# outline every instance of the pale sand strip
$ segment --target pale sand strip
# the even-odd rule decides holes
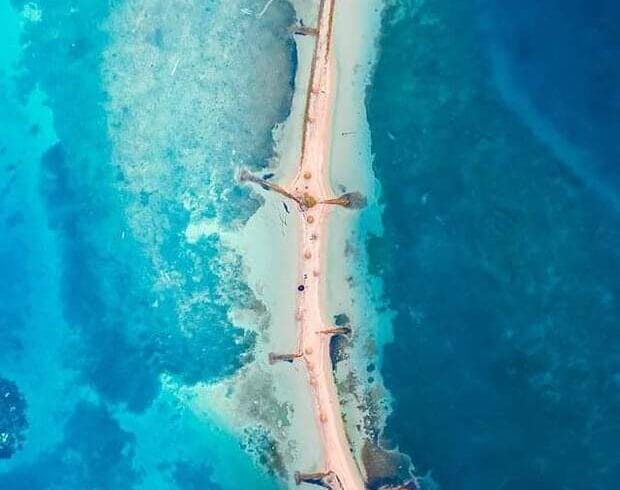
[[[338,286],[344,275],[339,267],[327,267],[327,232],[331,242],[344,243],[352,211],[317,206],[311,210],[315,220],[311,225],[306,222],[307,212],[299,219],[294,205],[289,205],[291,214],[285,213],[278,195],[265,193],[266,202],[236,237],[227,237],[226,242],[240,252],[247,266],[248,280],[256,294],[267,306],[271,319],[268,331],[257,347],[257,359],[230,382],[200,390],[197,407],[208,412],[231,431],[248,426],[255,417],[263,424],[268,420],[259,412],[265,408],[265,399],[257,398],[250,410],[243,401],[246,390],[263,378],[274,376],[276,399],[292,404],[294,411],[289,414],[291,425],[277,438],[284,437],[290,450],[282,454],[288,467],[308,471],[331,470],[338,474],[347,490],[364,488],[358,467],[350,453],[331,370],[327,336],[316,332],[327,328],[325,304],[327,294],[334,296],[334,283],[342,296],[348,297],[347,288]],[[312,36],[298,37],[299,67],[292,111],[287,121],[276,129],[278,167],[274,169],[280,183],[294,182],[287,189],[302,195],[306,185],[299,159],[303,140],[306,151],[301,164],[309,167],[314,176],[308,190],[318,199],[333,197],[328,184],[329,174],[354,189],[368,192],[373,185],[357,161],[340,161],[344,153],[336,149],[338,161],[329,167],[329,157],[334,148],[331,140],[335,105],[346,120],[338,125],[341,129],[349,129],[360,114],[350,98],[363,99],[363,89],[357,88],[352,95],[350,87],[362,84],[356,64],[369,62],[359,49],[367,50],[372,41],[363,38],[367,33],[368,0],[358,6],[355,0],[338,0],[340,21],[337,25],[339,32],[331,42],[341,39],[333,48],[333,54],[324,49],[326,30],[322,29],[323,40],[316,43]],[[302,351],[309,346],[312,353],[302,362],[266,365],[267,352]],[[312,70],[315,81],[324,85],[307,106],[315,121],[306,129],[303,123],[304,105],[308,99],[304,89],[308,84],[312,63],[323,68]],[[295,2],[298,15],[309,25],[315,25],[315,2]],[[301,308],[314,310],[317,321],[309,314],[293,328],[295,311]],[[304,273],[308,276],[303,295],[293,292],[295,281],[304,281]],[[320,387],[309,389],[304,380],[310,381],[310,375],[320,379]],[[367,155],[362,156],[357,149],[350,147],[351,153],[367,162]],[[307,245],[313,255],[310,261],[302,258]],[[301,264],[297,272],[295,265],[298,245]],[[343,69],[342,77],[336,80],[336,64]],[[324,407],[325,423],[320,422],[320,407]],[[308,240],[314,230],[320,239]],[[308,423],[314,411],[316,425]],[[312,271],[322,269],[320,276],[315,278]],[[247,320],[236,322],[241,325],[253,323]],[[316,46],[318,56],[314,60],[313,51]],[[332,218],[328,227],[327,212]],[[232,389],[232,397],[224,393]],[[333,0],[326,5],[333,9]],[[327,11],[322,10],[324,23]],[[347,26],[350,20],[357,26]],[[336,103],[336,91],[341,92]],[[288,225],[282,226],[282,220],[288,221]]]
[[[298,196],[311,195],[319,204],[301,212],[299,283],[305,289],[298,294],[297,307],[297,321],[299,329],[299,350],[306,368],[309,386],[313,395],[316,419],[320,436],[324,459],[325,482],[333,488],[352,490],[364,488],[361,473],[352,455],[344,428],[339,401],[337,397],[329,352],[330,334],[320,333],[332,327],[325,319],[323,296],[327,241],[327,220],[330,207],[320,202],[335,197],[329,185],[329,163],[331,144],[331,127],[335,81],[335,64],[331,52],[331,39],[335,0],[321,0],[317,37],[311,72],[311,77],[307,97],[300,164],[296,178],[289,190]]]
[[[368,233],[382,236],[381,215],[382,209],[379,203],[380,186],[373,173],[370,134],[365,107],[366,90],[371,78],[378,47],[376,43],[380,34],[383,0],[337,0],[333,37],[333,55],[337,64],[338,80],[332,125],[333,142],[331,150],[330,181],[334,190],[354,190],[362,192],[369,204],[358,213],[339,208],[333,209],[328,223],[329,243],[327,258],[328,279],[325,292],[327,312],[331,314],[346,313],[354,329],[345,356],[339,359],[336,380],[340,400],[345,416],[345,428],[357,460],[362,462],[362,450],[366,441],[374,439],[375,431],[380,431],[389,412],[390,396],[385,389],[380,375],[381,355],[385,343],[391,338],[392,311],[376,308],[383,305],[382,285],[375,276],[370,275],[366,247]],[[375,366],[372,374],[367,371],[367,366]]]

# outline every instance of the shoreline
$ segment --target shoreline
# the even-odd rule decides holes
[[[254,359],[233,377],[215,385],[197,387],[196,409],[217,418],[226,429],[243,439],[243,428],[260,425],[268,428],[275,438],[287,471],[286,480],[290,481],[294,469],[312,472],[324,470],[331,457],[326,457],[317,427],[321,427],[320,416],[316,411],[317,400],[308,388],[309,376],[306,362],[267,364],[268,353],[298,352],[302,344],[294,327],[297,293],[306,260],[299,245],[305,222],[296,217],[295,203],[287,201],[290,214],[283,209],[283,196],[255,188],[265,201],[242,229],[223,238],[243,257],[246,281],[266,310],[257,312],[249,308],[237,309],[232,322],[239,325],[252,325],[258,336]],[[365,115],[365,95],[376,53],[375,43],[380,26],[381,1],[365,0],[363,8],[352,0],[337,0],[330,54],[330,125],[325,134],[323,160],[331,159],[338,165],[322,166],[322,179],[328,183],[324,198],[334,197],[328,182],[339,192],[344,188],[360,191],[370,198],[372,214],[376,214],[377,183],[372,172],[369,131]],[[332,370],[328,341],[322,351],[316,351],[329,368],[323,374],[329,377],[331,390],[326,391],[332,417],[342,428],[338,444],[351,459],[354,472],[362,475],[355,484],[362,488],[366,476],[362,461],[362,449],[370,433],[363,428],[367,410],[360,403],[360,392],[365,394],[369,388],[363,380],[356,392],[341,392],[339,378],[353,371],[362,374],[371,359],[364,344],[368,337],[374,338],[378,324],[365,277],[361,282],[365,289],[352,288],[346,278],[352,266],[362,273],[357,257],[345,257],[345,245],[359,229],[360,220],[366,229],[368,209],[362,210],[363,218],[355,211],[330,208],[327,213],[331,219],[312,224],[324,239],[320,256],[321,284],[317,302],[321,309],[321,325],[328,326],[336,313],[346,312],[362,332],[353,331],[352,359]],[[303,183],[299,166],[303,136],[302,131],[315,44],[315,36],[296,36],[298,63],[292,104],[288,118],[273,129],[275,153],[271,165],[264,170],[275,174],[272,180],[290,190],[296,181]],[[297,17],[307,26],[316,25],[317,5],[293,0]],[[350,130],[352,125],[360,131],[355,140],[340,135],[341,131]],[[287,412],[285,425],[273,418],[274,411]],[[377,219],[373,217],[370,229],[375,229]],[[249,393],[261,398],[257,404]],[[270,387],[262,390],[256,387],[260,384]]]
[[[321,0],[315,45],[306,99],[300,160],[297,174],[290,189],[293,194],[301,197],[299,234],[298,241],[298,291],[296,315],[297,327],[299,334],[295,355],[301,358],[305,368],[308,388],[313,398],[314,416],[321,442],[323,467],[309,474],[296,473],[296,483],[319,481],[333,489],[364,489],[362,474],[352,454],[342,418],[340,403],[338,398],[330,355],[331,323],[326,321],[325,301],[328,231],[327,222],[331,209],[324,201],[336,197],[329,183],[332,136],[332,128],[336,83],[336,67],[332,52],[332,35],[334,16],[335,0]]]
[[[284,361],[290,363],[302,363],[312,401],[314,416],[320,441],[322,460],[320,470],[307,473],[294,472],[297,486],[303,482],[317,484],[334,489],[364,489],[362,472],[353,454],[346,431],[336,386],[330,351],[331,340],[334,335],[350,334],[351,328],[337,328],[327,321],[326,283],[328,229],[327,222],[333,204],[353,209],[363,207],[364,198],[358,193],[345,193],[338,197],[330,185],[330,161],[332,154],[332,125],[336,88],[336,62],[331,55],[335,0],[321,0],[316,27],[298,26],[295,34],[313,36],[315,40],[303,115],[301,147],[296,175],[290,187],[273,183],[243,171],[239,176],[240,180],[258,185],[266,190],[273,191],[296,204],[298,209],[297,246],[298,263],[296,308],[294,317],[298,331],[295,350],[268,353],[270,365]]]
[[[346,426],[357,461],[363,461],[363,449],[367,441],[375,438],[376,433],[381,431],[389,411],[390,395],[384,387],[379,370],[383,346],[391,337],[391,314],[383,310],[382,285],[369,271],[366,241],[370,234],[381,235],[383,231],[381,220],[382,206],[378,203],[381,190],[373,169],[369,126],[367,121],[365,99],[376,61],[383,3],[378,0],[339,0],[340,9],[336,14],[336,28],[334,38],[334,50],[339,70],[347,76],[338,86],[333,126],[334,140],[332,147],[332,159],[338,163],[331,167],[330,176],[333,186],[341,190],[355,189],[362,192],[367,199],[367,207],[354,214],[335,208],[329,225],[330,245],[327,258],[330,270],[330,282],[328,287],[327,308],[333,315],[345,313],[353,326],[353,333],[347,349],[347,356],[336,365],[336,379],[346,418]],[[370,366],[374,367],[371,376],[368,370]]]

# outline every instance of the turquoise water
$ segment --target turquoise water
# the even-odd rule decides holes
[[[367,101],[375,170],[383,191],[385,234],[368,242],[374,270],[385,281],[385,302],[395,311],[394,342],[385,349],[382,373],[395,401],[384,436],[387,444],[411,455],[423,488],[494,490],[539,489],[610,490],[620,483],[620,220],[616,201],[620,186],[617,155],[619,20],[617,2],[428,0],[423,2],[390,2],[384,14],[379,58]]]
[[[288,115],[295,67],[294,47],[287,30],[293,18],[289,3],[276,4],[259,20],[242,9],[261,10],[263,2],[114,2],[90,2],[87,8],[62,1],[0,1],[0,128],[0,267],[3,272],[0,284],[0,382],[13,394],[0,403],[0,431],[10,433],[9,443],[0,442],[0,489],[146,488],[151,489],[238,488],[238,481],[251,488],[272,489],[281,485],[241,448],[240,442],[202,415],[190,409],[179,394],[183,387],[228,377],[253,356],[254,334],[229,320],[233,306],[258,304],[243,280],[241,259],[223,245],[217,232],[189,243],[184,232],[190,223],[207,220],[218,229],[236,230],[260,204],[234,183],[234,173],[240,164],[256,169],[266,166],[272,150],[271,128]]]
[[[260,18],[264,0],[191,1],[119,0],[82,5],[53,0],[34,2],[0,0],[0,391],[0,489],[25,489],[275,489],[283,486],[267,465],[271,441],[265,436],[266,450],[232,436],[194,406],[190,387],[228,378],[253,358],[256,338],[249,325],[232,325],[234,307],[263,308],[243,280],[243,259],[226,245],[221,234],[238,231],[262,203],[233,181],[240,165],[257,171],[271,162],[273,126],[288,116],[297,60],[289,32],[295,14],[287,1],[274,2]],[[394,312],[394,342],[387,346],[379,364],[369,359],[369,374],[379,367],[394,400],[382,443],[410,454],[423,489],[614,489],[620,480],[620,280],[620,239],[618,149],[618,10],[614,2],[557,1],[393,0],[386,2],[377,65],[366,99],[375,169],[382,191],[384,234],[368,240],[371,271],[382,281],[385,294],[377,308]],[[187,230],[207,230],[198,238]]]

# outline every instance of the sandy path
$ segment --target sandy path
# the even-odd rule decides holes
[[[335,64],[331,54],[331,38],[335,0],[322,0],[320,8],[318,31],[307,98],[300,163],[297,175],[288,191],[298,196],[309,195],[316,199],[318,204],[300,213],[301,220],[300,233],[299,285],[303,285],[305,290],[298,292],[297,307],[297,323],[299,330],[299,350],[302,354],[308,377],[309,387],[313,395],[316,422],[320,433],[324,458],[324,472],[332,472],[325,482],[336,488],[351,490],[364,488],[361,474],[349,448],[335,386],[329,350],[330,335],[320,332],[333,327],[325,318],[324,301],[326,271],[327,223],[330,206],[319,202],[335,197],[329,185],[329,172],[333,106],[335,83]]]
[[[285,360],[303,363],[312,398],[323,458],[323,468],[308,468],[313,474],[296,474],[298,482],[313,480],[335,490],[361,490],[365,488],[360,470],[352,454],[345,430],[333,375],[329,349],[332,325],[325,318],[326,265],[327,245],[327,222],[332,204],[322,202],[336,197],[329,186],[329,171],[336,71],[331,48],[335,0],[321,0],[317,29],[302,27],[297,32],[316,37],[302,128],[301,153],[296,175],[290,186],[282,186],[242,171],[240,180],[255,183],[296,202],[300,211],[298,275],[295,317],[298,333],[296,351],[271,355],[270,361]]]

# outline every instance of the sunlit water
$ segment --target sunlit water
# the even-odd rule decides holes
[[[234,183],[234,172],[241,164],[257,170],[266,165],[272,151],[271,129],[288,114],[295,66],[293,43],[287,30],[294,17],[289,3],[280,2],[258,19],[264,1],[192,2],[137,1],[73,4],[62,1],[16,2],[1,1],[0,150],[0,294],[0,377],[14,382],[26,403],[25,416],[29,429],[15,425],[25,440],[6,451],[13,458],[0,460],[0,489],[164,488],[169,489],[240,488],[275,488],[280,485],[229,435],[188,408],[178,395],[182,387],[231,375],[252,356],[254,337],[247,325],[231,324],[232,307],[256,303],[241,274],[241,259],[220,243],[218,229],[235,230],[261,204]],[[190,242],[185,234],[188,224],[207,221],[213,233]]]

